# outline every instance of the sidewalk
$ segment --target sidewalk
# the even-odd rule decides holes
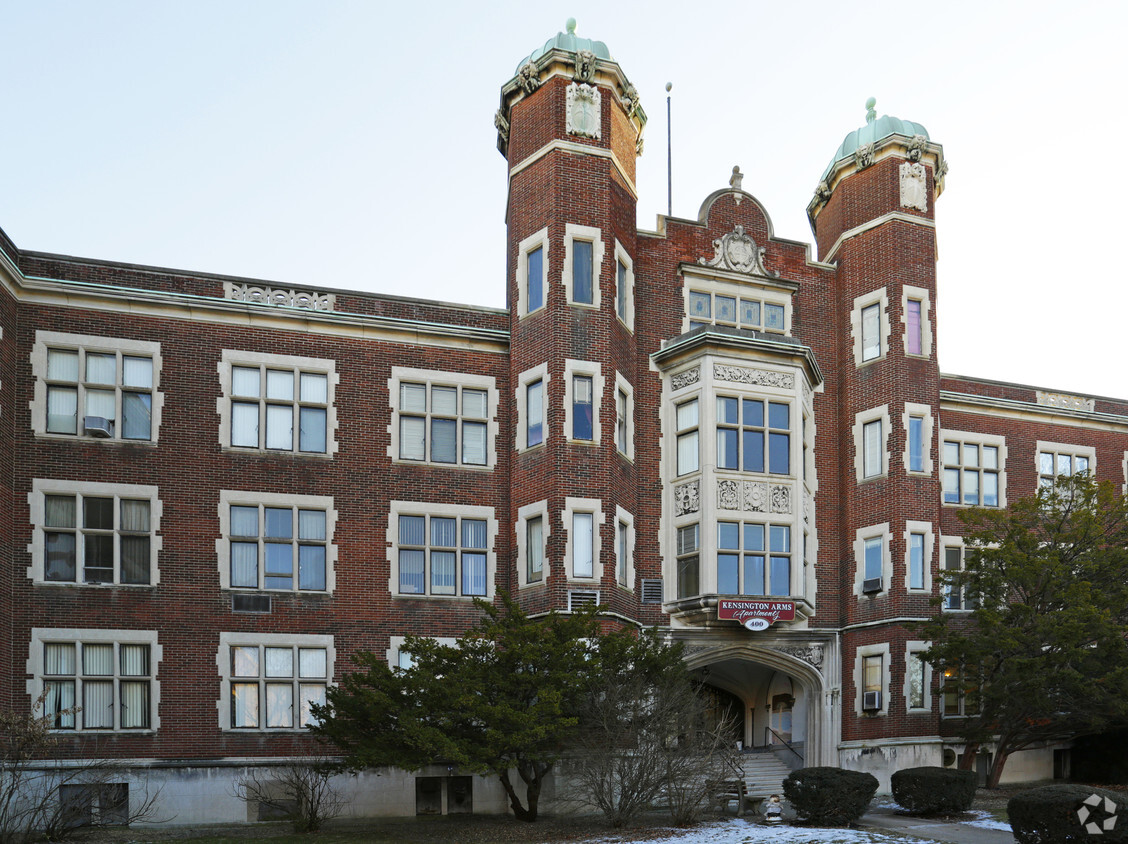
[[[919,838],[926,841],[945,842],[949,844],[1014,844],[1015,839],[1009,830],[991,829],[962,822],[947,822],[935,819],[914,817],[900,813],[889,807],[875,807],[865,814],[858,823],[863,828],[888,831]]]

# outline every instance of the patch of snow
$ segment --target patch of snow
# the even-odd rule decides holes
[[[1000,830],[1012,832],[1011,823],[997,820],[992,814],[982,811],[973,811],[974,818],[965,822],[970,825],[985,829]]]
[[[870,830],[832,829],[788,826],[784,825],[770,827],[758,822],[750,822],[741,818],[705,824],[667,838],[633,842],[631,844],[896,844],[910,839],[888,835]],[[598,844],[616,839],[592,839],[586,844]]]

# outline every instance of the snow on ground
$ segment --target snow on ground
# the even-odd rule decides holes
[[[807,828],[787,826],[768,827],[760,823],[738,818],[729,820],[701,825],[692,830],[666,838],[635,842],[631,844],[895,844],[899,842],[914,841],[919,843],[919,839],[912,839],[866,830]],[[620,839],[610,838],[591,839],[587,844],[609,844]]]
[[[971,813],[975,818],[961,822],[974,826],[987,829],[1001,830],[1009,832],[1012,831],[1010,823],[997,820],[994,816],[987,812],[973,810]]]

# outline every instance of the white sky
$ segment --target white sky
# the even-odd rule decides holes
[[[864,100],[875,95],[878,111],[921,122],[944,148],[952,168],[938,206],[940,363],[942,370],[1099,395],[1128,396],[1120,359],[1128,305],[1128,273],[1119,255],[1128,221],[1122,159],[1128,128],[1128,2],[825,2],[570,2],[410,3],[273,0],[0,0],[0,97],[6,121],[0,140],[0,224],[21,248],[111,260],[503,307],[506,171],[492,122],[501,89],[522,58],[577,17],[580,35],[605,41],[638,90],[650,119],[639,169],[639,226],[650,230],[666,205],[665,82],[673,81],[674,215],[693,218],[707,193],[726,185],[734,163],[772,216],[777,236],[811,242],[804,210],[820,175],[846,133],[864,123]]]

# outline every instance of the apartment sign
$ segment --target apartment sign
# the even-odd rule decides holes
[[[720,598],[718,602],[718,620],[736,620],[751,631],[762,631],[778,621],[793,621],[795,617],[795,603],[790,601]]]

